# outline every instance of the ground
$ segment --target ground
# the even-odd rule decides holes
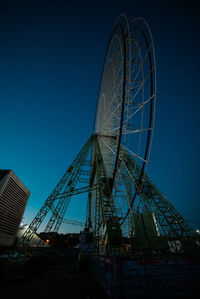
[[[71,260],[64,260],[59,261],[56,259],[41,257],[32,257],[21,268],[16,266],[11,268],[12,264],[9,268],[12,270],[5,271],[4,275],[1,275],[0,284],[0,294],[5,296],[7,299],[14,298],[18,295],[20,299],[35,298],[41,298],[45,297],[49,299],[71,298],[76,299],[93,299],[108,298],[102,289],[88,271],[87,266],[82,269],[77,269],[75,261]]]
[[[67,270],[61,269],[47,275],[43,276],[39,275],[35,275],[31,277],[26,277],[19,279],[7,280],[0,286],[1,290],[1,294],[5,295],[7,299],[8,298],[14,298],[18,293],[20,299],[35,298],[40,298],[45,297],[49,299],[71,298],[90,299],[94,299],[107,298],[105,294],[94,279],[88,274],[80,273],[69,274]]]

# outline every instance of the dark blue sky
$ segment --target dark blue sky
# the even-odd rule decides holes
[[[150,25],[155,43],[158,76],[156,126],[150,165],[148,174],[161,191],[185,218],[195,224],[200,223],[199,213],[200,209],[199,169],[200,165],[199,152],[200,140],[199,135],[200,123],[199,112],[200,108],[199,95],[200,45],[199,41],[200,23],[198,14],[197,1],[190,1],[186,4],[182,1],[58,1],[7,1],[0,3],[0,92],[1,114],[0,118],[1,142],[0,169],[12,169],[32,192],[25,214],[25,223],[31,221],[60,178],[71,163],[92,132],[98,88],[102,66],[108,39],[116,18],[122,13],[144,17]],[[80,207],[71,211],[66,218],[81,219],[81,211]]]

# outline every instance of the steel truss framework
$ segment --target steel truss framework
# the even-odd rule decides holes
[[[98,95],[94,128],[94,132],[45,202],[17,245],[25,250],[36,232],[48,214],[52,213],[44,232],[57,232],[63,220],[72,196],[79,193],[88,192],[86,227],[94,232],[95,240],[95,250],[99,252],[99,244],[103,241],[102,237],[109,221],[113,220],[113,227],[118,227],[123,237],[130,237],[134,229],[134,218],[136,213],[150,212],[154,215],[159,234],[167,239],[183,242],[183,239],[189,238],[198,239],[193,230],[189,225],[146,175],[149,163],[154,126],[156,99],[156,65],[154,44],[150,29],[146,21],[141,18],[132,18],[122,14],[117,20],[110,37],[105,57]],[[86,187],[76,188],[78,183],[85,183]]]
[[[75,187],[82,174],[81,172],[84,165],[91,166],[86,159],[92,143],[92,139],[90,138],[67,170],[54,189],[41,208],[29,226],[20,240],[19,240],[17,245],[19,249],[23,251],[27,249],[31,240],[49,212],[51,211],[52,213],[51,217],[45,228],[44,232],[58,232],[61,224],[64,218],[65,213],[70,201],[72,195],[81,193],[88,190],[88,187],[86,187],[76,190]]]
[[[42,223],[48,212],[52,213],[51,217],[45,229],[45,232],[58,232],[61,224],[64,220],[64,217],[72,196],[84,192],[88,192],[88,198],[86,222],[86,227],[94,232],[96,249],[98,253],[99,247],[99,242],[101,239],[104,225],[108,219],[112,219],[120,224],[122,230],[123,236],[130,237],[134,227],[133,215],[138,212],[138,207],[142,212],[149,211],[154,213],[159,230],[161,236],[165,236],[170,240],[179,240],[181,243],[184,238],[198,238],[193,229],[176,210],[169,200],[168,201],[146,175],[142,190],[138,190],[136,198],[135,195],[135,190],[141,169],[137,165],[137,171],[135,171],[135,162],[132,156],[122,148],[123,154],[123,160],[118,159],[121,166],[120,176],[121,184],[124,188],[123,201],[127,203],[126,210],[119,212],[117,200],[112,192],[110,180],[106,173],[105,168],[100,149],[99,142],[100,137],[96,135],[92,135],[61,179],[51,194],[47,199],[18,243],[18,248],[22,250],[26,250],[32,238]],[[81,188],[75,189],[76,186],[81,177],[85,165],[90,168],[90,185]],[[87,160],[90,156],[92,160]]]

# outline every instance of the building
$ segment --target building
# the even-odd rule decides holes
[[[0,170],[0,246],[4,246],[8,247],[12,246],[14,242],[25,210],[30,194],[30,192],[15,174],[12,170]]]

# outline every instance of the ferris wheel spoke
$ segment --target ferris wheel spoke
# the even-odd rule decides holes
[[[119,102],[118,103],[114,110],[113,110],[111,114],[110,111],[114,103],[117,99],[119,96],[120,100],[121,100],[121,93],[120,89],[122,88],[123,78],[118,74],[120,69],[122,69],[122,66],[120,65],[117,71],[114,76],[115,76],[115,82],[113,82],[113,88],[112,88],[110,97],[108,96],[110,92],[110,85],[108,88],[107,97],[109,98],[111,97],[112,99],[106,110],[108,111],[103,115],[105,115],[104,120],[105,120],[104,124],[104,128],[105,127],[109,120],[115,113],[117,110],[121,105],[122,101],[117,101]],[[117,87],[116,85],[117,81],[120,77],[120,82],[119,80]],[[113,62],[112,65],[113,67]]]
[[[118,94],[118,93],[123,80],[121,80],[119,84],[117,89],[115,91],[114,90],[112,94],[114,95],[110,96],[113,98],[110,103],[111,104],[107,107],[106,111],[107,110],[104,115],[105,115],[104,118],[105,120],[104,125],[104,127],[107,122],[107,118],[108,120],[107,116],[111,117],[116,111],[119,107],[120,107],[121,103],[120,101],[116,107],[115,106],[114,112],[113,110],[111,114],[110,115],[110,110],[113,104],[117,98],[118,95],[120,96],[122,94]],[[104,103],[106,103],[106,98],[108,99],[108,95],[107,93],[107,97],[106,97],[106,96],[105,92],[103,95],[105,100],[104,99]]]
[[[123,145],[123,150],[124,150],[132,156],[146,163],[148,163],[148,161],[144,159],[137,154],[132,151],[124,146]],[[116,151],[114,147],[113,148],[109,145],[108,144],[106,141],[105,143],[102,139],[102,141],[107,148],[115,155],[116,155]]]
[[[151,128],[148,128],[144,129],[133,129],[135,130],[131,129],[124,129],[122,132],[122,134],[132,134],[144,132],[150,131],[153,129]]]
[[[150,73],[149,71],[149,74],[144,78],[142,83],[141,83],[139,87],[135,93],[134,96],[131,97],[129,102],[127,104],[126,108],[124,110],[124,114],[130,107],[130,106],[133,102],[136,97],[139,93],[139,91],[140,91],[142,87],[144,87],[145,82],[146,82],[150,75],[153,70],[153,67]],[[155,93],[152,97],[150,97],[147,101],[142,103],[140,107],[142,108],[147,102],[153,98],[154,95],[155,97]],[[136,105],[138,105],[137,103]]]
[[[134,91],[139,85],[139,91],[141,87],[144,87],[144,85],[149,78],[151,74],[154,70],[155,69],[155,65],[153,65],[152,68],[145,77],[140,80],[134,80],[134,82],[138,83],[138,82],[140,83],[136,85],[135,83],[132,85],[130,89],[132,90],[130,91]],[[136,94],[138,91],[137,89]],[[135,95],[134,96],[135,98]]]
[[[145,105],[152,100],[155,96],[154,93],[152,96],[139,106],[140,107],[136,110],[130,115],[129,115],[128,119],[127,117],[123,124],[126,124],[129,119],[131,118],[138,112],[143,108],[144,108]]]
[[[135,88],[134,84],[135,84],[136,81],[137,83],[136,79],[137,79],[139,74],[142,69],[143,64],[147,57],[148,57],[148,53],[150,52],[148,52],[140,65],[136,75],[135,76],[133,80],[132,78],[133,85],[131,86],[131,90],[134,90]],[[154,64],[146,76],[142,81],[143,81],[140,86],[136,93],[136,95],[141,88],[142,86],[143,88],[144,84],[147,80],[155,68],[155,66]],[[135,99],[135,94],[134,97]]]
[[[113,115],[114,113],[115,115],[115,113],[120,106],[122,102],[117,101],[118,99],[118,93],[116,92],[117,93],[112,93],[114,94],[110,97],[114,98],[112,99],[110,104],[109,107],[107,107],[105,115],[105,119],[107,122],[107,119]],[[112,108],[112,107],[115,102],[115,100],[117,104],[118,103],[114,110],[110,109]],[[110,115],[111,110],[112,110],[112,112]],[[105,122],[104,125],[106,124]],[[120,97],[120,94],[119,95]]]
[[[112,74],[114,74],[114,78],[116,78],[112,81],[112,85],[116,85],[115,84],[117,78],[116,74],[118,74],[120,70],[121,66],[122,68],[121,64],[119,65],[117,70],[115,68],[116,64],[116,60],[114,64],[113,59],[109,59],[108,65],[111,64],[112,66]]]
[[[136,81],[137,84],[133,84],[135,85],[130,88],[130,92],[132,92],[139,87],[140,87],[143,82],[144,79]]]
[[[117,110],[121,105],[122,101],[120,102],[119,102],[115,108],[109,116],[109,113],[106,114],[106,117],[108,114],[108,116],[105,120],[104,125],[103,123],[104,127],[105,127],[108,122],[115,113]]]
[[[150,131],[153,129],[151,128],[136,129],[132,129],[126,128],[124,127],[122,131],[122,134],[132,134],[144,132]],[[104,131],[104,134],[106,134],[117,131],[121,128],[119,127],[115,127],[117,128],[114,128],[110,130]]]
[[[108,146],[108,142],[105,142],[104,139],[101,139],[101,141],[112,153],[112,154],[116,155],[116,151],[114,145],[112,148],[109,144]]]
[[[131,209],[129,197],[130,197],[130,194],[128,194],[127,189],[124,184],[124,180],[122,179],[123,188],[125,193],[126,193],[127,199],[127,204],[129,209]],[[124,216],[125,216],[125,215],[124,214]]]
[[[148,161],[144,159],[129,149],[127,148],[125,148],[128,153],[132,156],[133,156],[138,159],[146,163],[148,162]]]
[[[139,48],[137,41],[134,39],[133,38],[134,43],[136,46],[138,54],[137,55],[135,59],[132,59],[132,62],[134,66],[133,65],[133,69],[131,73],[133,74],[135,72],[135,68],[137,67],[138,64],[139,66],[138,62],[139,56],[141,59],[141,51],[144,45],[145,45],[145,41],[144,38],[142,44]]]
[[[118,213],[122,212],[121,213],[122,218],[123,220],[128,210],[132,211],[131,214],[134,212],[134,207],[131,206],[132,194],[133,190],[130,189],[130,185],[127,190],[127,188],[124,183],[124,179],[126,182],[127,183],[130,179],[130,184],[132,187],[132,182],[131,184],[132,179],[130,176],[130,174],[125,167],[125,165],[123,165],[123,169],[120,174],[120,172],[118,172],[117,180],[116,184],[115,191],[113,194]],[[118,186],[119,185],[121,185],[122,186],[120,190]],[[135,186],[135,182],[134,180],[134,184]],[[123,164],[122,162],[121,165]]]
[[[132,228],[130,222],[132,218],[132,212],[136,209],[135,205],[139,203],[135,190],[140,190],[141,186],[138,182],[138,178],[144,178],[149,162],[154,126],[155,106],[156,94],[154,80],[156,80],[156,68],[153,41],[148,26],[143,20],[139,19],[134,24],[130,24],[131,19],[127,18],[127,22],[122,15],[122,21],[120,26],[116,26],[111,36],[106,55],[99,91],[94,135],[96,136],[105,169],[105,174],[109,180],[112,179],[112,196],[114,199],[114,207],[118,218],[124,220],[120,223],[123,234],[130,233]],[[97,212],[96,216],[101,218],[100,223],[103,221],[101,211]],[[120,27],[125,31],[125,36],[123,36]],[[121,100],[125,93],[124,102]]]
[[[122,86],[123,80],[124,79],[120,78],[118,85],[116,84],[118,77],[112,86],[113,86],[112,90],[110,86],[108,86],[108,95],[110,92],[113,96],[113,94],[115,95],[120,94],[121,96],[121,93],[119,93],[120,87]],[[111,105],[112,107],[112,101],[111,100],[109,107],[108,105],[108,109]]]
[[[138,67],[138,70],[135,76],[132,80],[133,84],[134,83],[138,76],[141,70],[144,63],[148,57],[150,51],[153,46],[153,41],[152,43],[149,47],[148,51],[147,51],[145,56],[142,60]],[[132,74],[134,73],[133,71]]]
[[[106,134],[117,131],[117,129],[118,131],[120,127],[116,127],[116,128],[110,130],[104,131],[104,134]]]

